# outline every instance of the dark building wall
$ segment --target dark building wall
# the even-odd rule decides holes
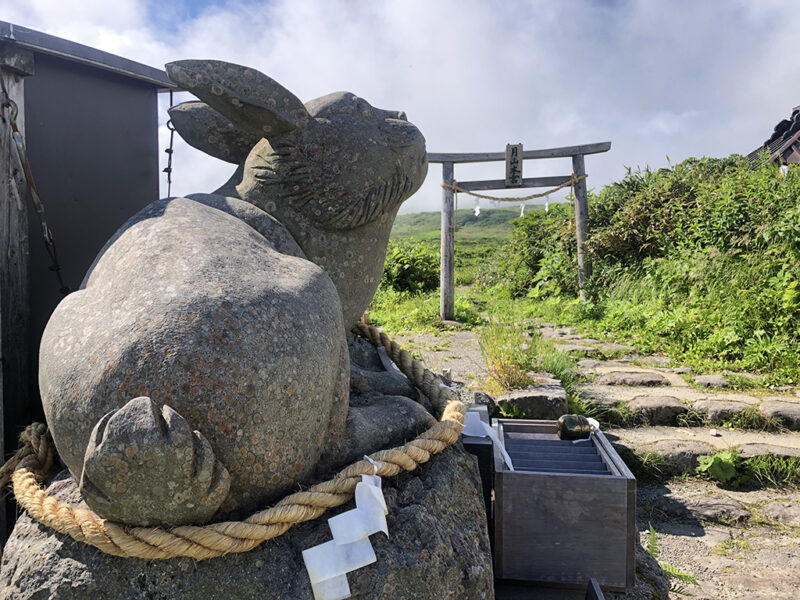
[[[86,271],[105,242],[125,220],[158,197],[157,95],[155,86],[131,78],[41,53],[35,53],[35,74],[25,80],[26,137],[29,159],[57,246],[64,281],[73,291],[79,286]],[[30,211],[30,262],[32,401],[17,414],[4,416],[6,423],[23,424],[42,419],[37,382],[39,341],[49,316],[62,297],[56,277],[48,268],[50,264],[35,213]],[[15,438],[6,427],[8,445],[15,446]]]

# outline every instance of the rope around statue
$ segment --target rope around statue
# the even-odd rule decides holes
[[[498,197],[476,193],[462,188],[458,186],[456,180],[451,184],[443,183],[439,185],[444,188],[451,189],[456,193],[464,193],[477,198],[494,201],[507,202],[522,202],[533,199],[544,197],[566,187],[571,187],[582,180],[587,178],[587,175],[576,176],[573,172],[570,177],[570,179],[546,192],[536,193],[521,197]]]
[[[244,520],[213,523],[201,526],[180,526],[169,529],[126,526],[100,518],[92,511],[59,501],[48,495],[39,483],[47,477],[55,461],[54,444],[45,424],[33,423],[20,436],[21,447],[0,470],[0,489],[12,481],[16,501],[33,518],[51,528],[112,555],[130,558],[161,559],[188,557],[201,560],[254,549],[264,541],[280,536],[295,524],[316,519],[329,509],[342,505],[351,499],[361,474],[375,474],[374,465],[367,460],[358,461],[343,469],[331,479],[285,497],[270,508],[257,512]],[[428,398],[440,417],[439,422],[413,440],[402,446],[373,453],[368,457],[378,464],[377,475],[390,478],[404,471],[412,471],[457,441],[461,432],[466,408],[453,391],[439,382],[435,376],[384,333],[372,326],[358,322],[354,331],[376,346],[383,347],[400,369]]]

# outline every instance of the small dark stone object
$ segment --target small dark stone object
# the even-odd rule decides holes
[[[567,414],[558,418],[557,425],[560,439],[569,440],[585,439],[591,435],[591,425],[586,417],[582,415],[572,414]]]
[[[192,430],[187,421],[167,405],[160,408],[148,397],[140,397],[132,400],[121,408],[104,415],[93,429],[86,452],[80,485],[81,495],[92,510],[105,519],[141,526],[168,526],[205,523],[211,518],[226,498],[230,487],[230,477],[226,468],[217,460],[209,443],[200,432]]]

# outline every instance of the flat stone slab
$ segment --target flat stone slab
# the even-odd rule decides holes
[[[701,441],[677,439],[663,439],[641,448],[641,450],[648,450],[656,454],[661,456],[668,461],[669,465],[668,472],[674,474],[689,473],[693,473],[698,465],[699,457],[711,454],[715,452],[713,447],[709,444]]]
[[[568,412],[567,394],[559,381],[557,384],[532,385],[523,389],[511,391],[496,398],[497,404],[500,405],[505,402],[522,413],[525,418],[555,420]]]
[[[629,402],[627,406],[630,410],[643,416],[649,424],[656,425],[668,425],[673,424],[678,416],[688,411],[687,407],[676,398],[669,396],[640,396]]]
[[[657,373],[643,372],[613,372],[602,376],[596,380],[596,384],[606,385],[643,386],[665,386],[669,385],[669,381],[662,375]]]
[[[665,366],[669,365],[673,363],[673,359],[671,357],[662,355],[653,355],[649,356],[643,356],[639,358],[648,363],[659,366]]]
[[[692,405],[695,410],[704,414],[710,423],[719,424],[728,420],[735,414],[750,408],[750,405],[742,402],[738,402],[718,400],[699,400]]]
[[[598,342],[594,345],[600,350],[604,352],[631,352],[635,350],[635,348],[629,345],[610,342]],[[588,342],[588,339],[583,341]]]
[[[711,374],[713,375],[698,375],[693,378],[693,382],[697,385],[703,387],[726,388],[730,386],[728,379],[722,375]]]
[[[566,344],[559,344],[555,345],[554,349],[561,352],[570,353],[576,353],[580,352],[590,354],[599,352],[597,347],[580,344],[572,344],[568,343]]]
[[[574,327],[562,328],[542,327],[541,330],[542,336],[545,338],[555,338],[559,337],[572,336],[577,334],[578,330]]]
[[[769,418],[777,418],[788,428],[794,430],[800,430],[800,404],[778,401],[765,401],[759,407],[762,413]]]
[[[687,507],[693,516],[703,521],[725,522],[729,523],[734,522],[742,522],[747,521],[750,517],[750,511],[745,508],[741,503],[723,494],[713,494],[712,496],[699,498],[691,501],[687,503]]]
[[[680,375],[688,374],[692,373],[692,369],[689,367],[682,366],[682,367],[669,368],[669,372]]]
[[[745,443],[738,446],[742,458],[749,458],[755,456],[761,456],[771,454],[776,456],[791,457],[800,457],[800,448],[775,444],[761,443]]]
[[[740,502],[722,493],[713,493],[709,495],[695,495],[686,496],[674,493],[653,498],[651,502],[653,506],[665,514],[682,519],[695,519],[699,521],[704,521],[730,523],[740,523],[746,521],[750,518],[750,511]]]
[[[708,455],[734,447],[738,448],[744,458],[772,454],[779,456],[800,456],[800,433],[794,432],[770,433],[764,432],[721,429],[716,437],[710,434],[712,428],[702,427],[679,427],[655,426],[634,428],[611,428],[604,430],[607,436],[614,439],[615,445],[622,446],[636,453],[651,452],[664,457],[670,465],[664,474],[694,473],[699,456]]]
[[[785,525],[800,527],[800,504],[793,502],[772,502],[761,508],[761,514],[768,519],[779,522]]]

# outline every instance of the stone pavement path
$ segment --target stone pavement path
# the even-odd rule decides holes
[[[557,348],[576,357],[585,381],[579,385],[579,394],[588,409],[613,418],[624,426],[604,427],[607,436],[622,450],[659,455],[666,466],[664,475],[693,474],[699,457],[736,446],[743,457],[766,455],[800,456],[800,390],[796,388],[774,391],[754,386],[746,391],[737,391],[734,384],[752,376],[744,374],[695,373],[665,356],[639,356],[631,346],[594,340],[574,329],[538,324],[543,337],[558,344]],[[800,598],[800,489],[767,488],[745,491],[727,490],[708,480],[677,478],[665,483],[638,483],[637,522],[641,544],[647,548],[650,524],[655,528],[660,552],[659,559],[697,577],[699,586],[685,585],[692,598],[715,600],[786,600]],[[469,384],[487,375],[475,334],[469,331],[455,331],[439,336],[417,335],[403,336],[397,341],[418,354],[436,373],[449,368],[449,378]],[[498,598],[539,597],[515,594],[498,588]],[[741,429],[741,424],[770,429],[766,431]],[[690,597],[671,593],[670,598]]]
[[[578,333],[574,328],[559,328],[543,323],[539,329],[545,339],[550,339],[557,343],[557,348],[567,352],[602,356],[611,353],[629,353],[621,358],[608,360],[589,358],[579,361],[580,370],[590,382],[580,387],[582,399],[599,408],[620,407],[627,408],[636,424],[655,425],[680,425],[688,422],[718,424],[746,417],[752,422],[757,420],[773,427],[800,431],[800,387],[779,392],[739,392],[730,390],[729,378],[722,374],[695,374],[687,367],[674,365],[671,358],[664,356],[637,356],[630,346],[600,342]],[[757,379],[752,375],[744,374],[739,377]]]

